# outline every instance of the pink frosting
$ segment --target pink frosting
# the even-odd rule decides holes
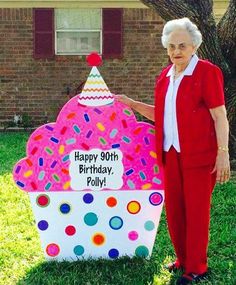
[[[143,122],[137,122],[133,112],[125,105],[116,101],[112,104],[103,106],[95,107],[83,106],[78,103],[79,94],[65,104],[58,117],[56,123],[52,123],[44,125],[35,130],[30,137],[27,144],[27,157],[19,161],[15,166],[13,172],[14,179],[19,188],[25,191],[73,191],[70,186],[70,181],[69,166],[70,162],[69,157],[70,152],[76,149],[85,151],[97,148],[104,150],[109,150],[113,148],[119,148],[123,155],[123,164],[124,168],[123,181],[123,185],[119,190],[144,190],[163,189],[162,178],[162,174],[157,164],[155,149],[155,134],[154,127],[150,124]]]

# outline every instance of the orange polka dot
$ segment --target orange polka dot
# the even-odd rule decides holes
[[[102,246],[100,245],[104,244],[105,240],[105,236],[101,233],[96,233],[92,238],[93,243],[98,246]]]
[[[117,205],[117,201],[116,198],[112,197],[109,197],[106,202],[109,207],[113,207]]]

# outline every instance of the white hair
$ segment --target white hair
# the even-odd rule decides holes
[[[161,39],[163,47],[166,48],[167,48],[168,43],[170,34],[174,31],[177,30],[181,29],[186,30],[189,34],[192,40],[193,44],[193,46],[197,48],[201,45],[202,41],[202,35],[201,33],[195,24],[190,21],[189,18],[188,18],[184,17],[186,18],[177,19],[169,21],[165,24],[163,30]]]

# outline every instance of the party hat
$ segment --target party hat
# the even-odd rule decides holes
[[[78,102],[83,105],[92,106],[100,106],[109,104],[113,102],[114,98],[107,86],[100,73],[98,69],[97,70],[97,66],[101,65],[102,61],[101,56],[94,52],[87,56],[87,62],[89,66],[93,66],[87,80],[80,95],[79,96]]]

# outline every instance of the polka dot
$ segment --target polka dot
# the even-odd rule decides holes
[[[113,248],[114,249],[110,249],[108,254],[110,258],[114,259],[118,257],[119,255],[119,251],[117,249]]]
[[[84,247],[80,245],[76,245],[78,246],[74,247],[74,251],[75,255],[77,255],[78,256],[83,255],[84,251]]]
[[[89,212],[91,213],[87,213],[84,217],[84,221],[86,225],[91,226],[95,225],[97,223],[98,219],[97,215],[95,213]]]
[[[150,221],[147,221],[145,222],[144,227],[147,231],[152,231],[155,227],[155,226],[154,222],[149,220]]]
[[[142,245],[140,246],[138,246],[135,251],[136,256],[140,257],[144,257],[145,258],[149,255],[149,251],[147,247]]]
[[[38,228],[43,231],[46,230],[47,230],[48,226],[48,222],[46,220],[42,220],[38,222]]]
[[[44,194],[45,195],[40,195],[36,198],[36,202],[38,206],[43,207],[47,207],[49,205],[50,201],[50,200],[49,196],[48,196]]]
[[[97,233],[92,237],[92,241],[95,245],[100,246],[104,244],[105,242],[105,236],[101,233]]]
[[[65,233],[69,236],[71,236],[75,234],[76,232],[76,230],[74,226],[70,225],[65,228]]]
[[[60,248],[57,244],[53,243],[48,245],[47,244],[46,251],[46,252],[49,256],[54,257],[58,255],[60,251]]]
[[[128,238],[133,241],[137,240],[139,236],[137,231],[130,231],[128,234]]]
[[[132,201],[128,203],[127,208],[128,212],[131,214],[136,214],[140,211],[141,207],[140,203],[136,201]]]
[[[71,206],[68,204],[66,203],[64,203],[60,205],[60,212],[63,214],[68,214],[71,210]]]
[[[117,199],[113,197],[109,197],[106,202],[109,207],[115,207],[117,204]]]
[[[163,198],[161,194],[157,192],[152,193],[149,197],[149,200],[152,205],[156,206],[161,204],[163,200]]]
[[[94,198],[92,194],[88,193],[83,196],[83,201],[87,204],[89,204],[93,202]]]
[[[119,216],[115,216],[111,218],[109,222],[110,227],[115,230],[119,230],[123,225],[123,221],[122,218],[119,217]]]

